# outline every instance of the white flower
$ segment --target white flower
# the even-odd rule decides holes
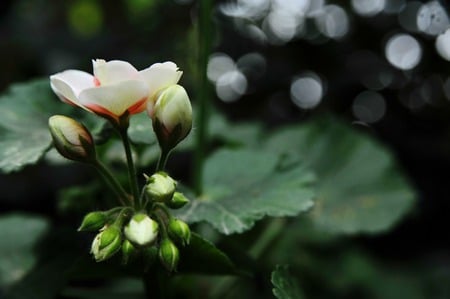
[[[106,61],[101,59],[92,60],[93,64],[93,75],[83,71],[77,70],[67,70],[50,76],[51,87],[58,97],[64,102],[77,106],[106,118],[119,122],[120,117],[126,113],[130,115],[139,113],[145,110],[147,101],[153,99],[156,93],[161,89],[178,82],[182,73],[173,62],[157,63],[141,71],[137,71],[136,68],[127,62],[119,60]]]

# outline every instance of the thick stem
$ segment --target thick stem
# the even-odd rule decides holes
[[[110,187],[115,193],[117,196],[120,203],[125,206],[127,205],[126,200],[130,198],[129,197],[125,190],[123,188],[108,169],[101,162],[97,160],[93,165],[102,176]]]
[[[133,197],[133,201],[136,203],[139,199],[139,192],[136,174],[136,171],[135,166],[133,160],[131,148],[127,133],[127,128],[125,127],[119,129],[120,136],[121,136],[125,151],[127,160],[129,177],[130,187]]]
[[[211,88],[207,76],[207,67],[208,59],[210,55],[212,47],[212,30],[213,26],[212,21],[212,0],[199,0],[199,17],[198,21],[199,35],[198,33],[199,41],[199,72],[200,76],[197,89],[198,93],[197,104],[197,108],[198,118],[197,116],[196,135],[197,133],[194,167],[194,188],[198,196],[203,192],[203,170],[204,158],[206,153],[208,122],[208,116],[210,108]]]

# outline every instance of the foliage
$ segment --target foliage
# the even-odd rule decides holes
[[[178,212],[178,216],[191,223],[207,222],[220,233],[227,235],[255,231],[254,225],[263,218],[266,223],[269,218],[289,216],[310,221],[317,231],[351,234],[358,233],[373,233],[386,230],[410,210],[414,201],[414,192],[396,165],[391,153],[372,138],[344,125],[335,117],[329,115],[295,126],[279,128],[255,142],[261,135],[257,125],[249,124],[250,132],[242,139],[237,139],[234,134],[221,135],[213,132],[212,137],[223,143],[224,148],[213,151],[206,160],[204,178],[205,192]],[[23,291],[39,293],[42,298],[51,298],[61,291],[66,294],[78,294],[87,298],[98,291],[76,290],[69,286],[79,279],[101,279],[139,276],[139,264],[133,264],[127,269],[114,259],[102,266],[94,263],[74,250],[62,251],[49,259],[41,257],[48,250],[54,250],[56,245],[46,242],[35,253],[30,248],[37,245],[41,234],[49,229],[48,220],[41,218],[35,220],[26,216],[4,215],[2,219],[2,233],[16,239],[15,244],[29,235],[35,236],[17,252],[27,264],[14,266],[18,275],[16,279],[4,278],[1,282],[12,298],[21,298],[27,296]],[[45,120],[53,106],[57,106],[54,97],[49,94],[48,81],[44,79],[17,85],[4,95],[2,113],[11,120],[3,122],[3,132],[12,141],[23,142],[25,128],[27,136],[43,135],[46,128]],[[181,251],[180,274],[185,273],[255,275],[251,266],[242,267],[232,261],[235,254],[231,253],[231,258],[198,235],[194,234],[190,245]],[[16,171],[42,160],[52,141],[47,137],[30,142],[26,150],[30,153],[14,168],[7,158],[1,166],[4,172]],[[144,152],[141,148],[155,146],[156,140],[148,137],[151,123],[141,114],[132,120],[128,133],[138,153]],[[279,298],[300,298],[300,291],[285,267],[277,267],[272,274],[275,295]],[[106,128],[101,121],[91,121],[90,126],[97,128],[95,138],[107,147],[112,145],[101,140],[102,132]],[[70,193],[61,193],[66,209],[71,207],[70,200],[78,200],[79,191],[67,189]],[[221,124],[215,132],[232,132],[232,127],[237,125],[225,121],[218,115],[214,116]],[[42,288],[41,277],[52,277],[52,287]],[[4,265],[1,269],[3,278],[11,275],[13,266]],[[80,247],[80,238],[68,238],[71,244],[66,248]],[[194,148],[188,140],[181,149],[188,152]],[[16,105],[16,102],[34,98],[33,104]],[[24,226],[31,221],[42,221],[42,230],[35,225]],[[86,189],[88,196],[95,196],[98,188]],[[1,249],[5,255],[19,247]],[[37,115],[28,118],[13,122],[22,115]],[[285,237],[295,242],[298,238],[289,233]],[[12,233],[12,227],[21,227],[20,233]],[[65,275],[61,277],[53,277],[60,271],[64,271]],[[98,269],[89,273],[83,273],[90,267]],[[267,254],[278,252],[276,245]],[[186,194],[193,194],[185,184]],[[226,236],[220,238],[220,245],[226,240]],[[306,228],[298,227],[296,231],[301,232]],[[41,232],[28,232],[27,228]]]

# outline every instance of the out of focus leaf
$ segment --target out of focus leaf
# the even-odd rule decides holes
[[[140,143],[148,145],[152,145],[157,142],[156,137],[153,131],[152,121],[147,114],[145,112],[135,115],[130,118],[130,125],[128,129],[128,135],[132,142],[136,143]]]
[[[0,243],[0,273],[0,287],[8,287],[24,277],[36,264],[36,258],[34,248],[37,242],[44,234],[47,230],[49,225],[46,219],[41,217],[31,215],[19,214],[8,214],[0,217]]]
[[[50,87],[50,83],[48,78],[44,78],[22,83],[13,84],[6,93],[0,96],[0,170],[6,173],[17,171],[27,165],[37,163],[49,148],[51,144],[51,136],[48,129],[48,118],[53,115],[57,114],[72,115],[76,114],[79,109],[63,103],[53,94]]]
[[[305,162],[318,176],[316,204],[310,215],[314,222],[323,229],[334,232],[343,233],[373,233],[387,230],[402,218],[411,208],[415,201],[415,193],[404,174],[400,170],[391,152],[386,148],[369,136],[358,132],[333,117],[329,117],[282,129],[275,132],[265,144],[265,150],[283,156],[286,164],[296,163],[300,161]]]

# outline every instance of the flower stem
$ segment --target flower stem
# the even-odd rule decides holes
[[[161,153],[157,163],[156,170],[157,171],[163,171],[166,165],[170,151],[163,149],[161,149]]]
[[[128,167],[129,177],[130,187],[133,195],[133,199],[135,203],[139,200],[139,191],[137,181],[135,165],[134,164],[132,155],[131,148],[127,133],[127,127],[122,127],[124,128],[120,128],[119,132],[124,146]]]
[[[129,197],[125,190],[123,188],[112,174],[105,166],[104,164],[97,160],[93,165],[102,176],[108,184],[113,191],[115,192],[118,197],[119,202],[123,205],[126,206],[126,201]]]
[[[199,71],[200,77],[198,81],[200,85],[197,87],[198,93],[198,108],[196,144],[194,166],[194,187],[195,191],[199,196],[203,191],[203,166],[207,143],[208,117],[210,106],[209,100],[211,96],[211,87],[208,81],[207,74],[207,66],[208,60],[212,47],[212,30],[213,26],[212,21],[212,0],[199,0],[199,18],[198,23],[199,33]]]

